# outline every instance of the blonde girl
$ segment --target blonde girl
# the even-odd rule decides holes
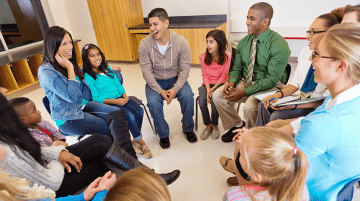
[[[289,200],[289,201],[304,200],[308,195],[303,193],[308,167],[308,161],[306,156],[302,151],[297,148],[293,137],[283,132],[273,128],[265,127],[256,127],[250,130],[242,129],[234,138],[237,145],[234,153],[236,166],[235,170],[240,186],[234,187],[227,193],[225,200],[272,200],[276,201]]]
[[[141,201],[171,201],[170,194],[163,180],[151,170],[148,168],[141,167],[128,171],[120,178],[118,180],[114,187],[108,192],[106,197],[104,201],[113,201],[117,200],[126,201],[134,201],[132,200]]]

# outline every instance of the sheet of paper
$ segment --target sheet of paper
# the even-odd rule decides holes
[[[285,103],[278,105],[277,106],[279,107],[289,105],[296,105],[308,103],[313,102],[320,100],[322,100],[326,98],[327,97],[318,97],[314,98],[309,98],[301,100],[293,101]]]

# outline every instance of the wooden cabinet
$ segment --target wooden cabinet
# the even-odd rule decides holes
[[[19,50],[11,56],[18,59],[5,60],[3,54],[0,60],[2,62],[0,68],[0,86],[8,89],[7,95],[9,95],[26,88],[38,83],[39,82],[38,77],[38,69],[42,62],[42,58],[41,54],[42,48],[42,43],[40,43],[36,46],[27,48],[22,51]],[[81,55],[78,45],[79,40],[74,40],[76,41],[74,44],[76,51],[78,64],[82,65]]]
[[[37,71],[41,63],[42,59],[40,53],[27,59],[22,59],[9,64],[4,65],[0,67],[0,86],[8,89],[8,95],[25,88],[35,84],[39,82],[37,76]]]
[[[141,0],[87,0],[99,48],[103,51],[107,60],[112,60],[133,61],[138,59],[137,46],[137,38],[129,32],[128,27],[143,23],[144,23],[143,17]]]
[[[200,64],[200,61],[199,56],[204,53],[205,53],[207,47],[206,42],[206,36],[209,31],[213,30],[215,28],[197,28],[195,29],[168,29],[171,31],[175,32],[180,35],[184,37],[188,43],[190,48],[191,58],[191,63],[194,64]],[[137,42],[137,49],[141,39],[142,39],[148,35],[145,33],[150,33],[150,29],[131,29],[130,32],[136,36]],[[217,27],[215,29],[222,30],[226,33],[226,23],[223,24]]]

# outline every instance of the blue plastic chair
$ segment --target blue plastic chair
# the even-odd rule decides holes
[[[357,178],[353,180],[344,186],[338,194],[337,199],[337,201],[351,201],[353,199],[354,189],[354,185],[358,182],[360,182],[360,178]]]

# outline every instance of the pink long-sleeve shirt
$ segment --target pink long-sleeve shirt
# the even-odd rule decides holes
[[[201,68],[203,80],[203,85],[210,84],[215,84],[218,82],[224,83],[224,84],[228,81],[229,77],[228,71],[229,71],[231,61],[231,57],[230,53],[226,51],[226,55],[228,56],[228,60],[222,65],[220,65],[216,62],[212,62],[209,66],[205,64],[205,58],[206,54],[205,53],[200,56]]]

